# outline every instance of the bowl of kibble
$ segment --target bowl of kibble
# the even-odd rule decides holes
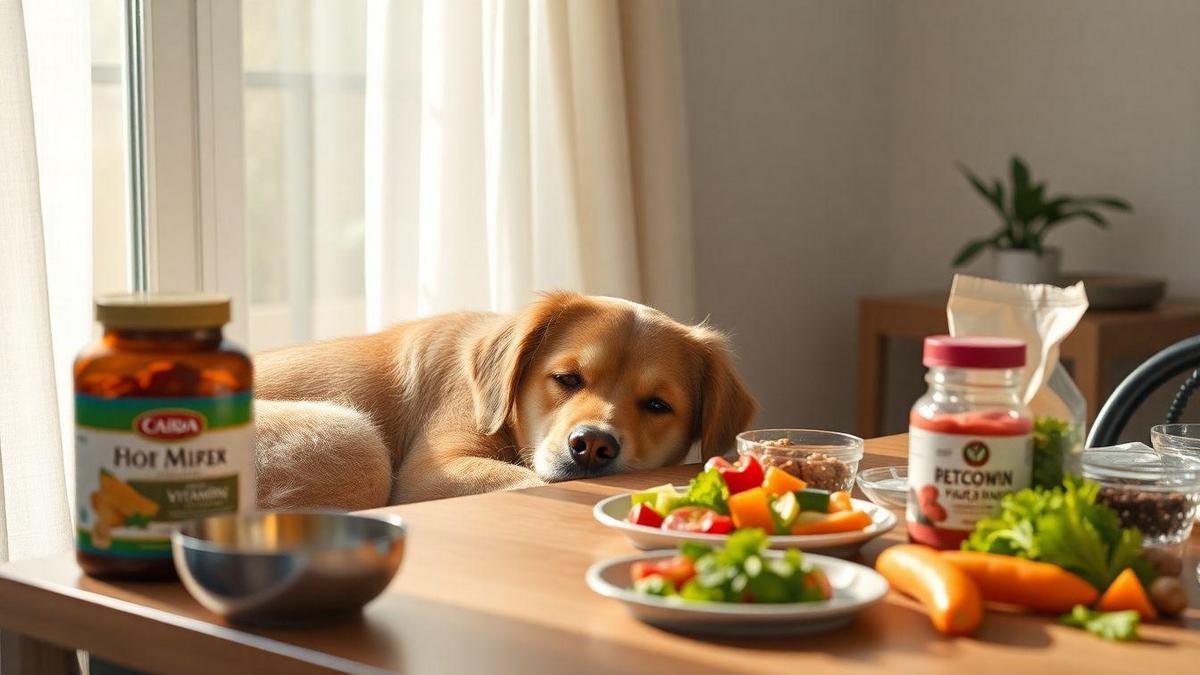
[[[1083,476],[1100,484],[1097,501],[1107,505],[1117,512],[1124,527],[1134,527],[1141,531],[1144,543],[1152,545],[1178,544],[1188,538],[1200,498],[1200,458],[1180,453],[1164,452],[1140,443],[1127,443],[1122,445],[1084,450],[1082,457]]]
[[[755,456],[764,467],[776,467],[804,481],[809,488],[833,491],[850,491],[853,487],[858,467],[864,453],[864,443],[861,438],[843,433],[809,429],[764,429],[743,432],[737,436],[738,455],[746,454]]]

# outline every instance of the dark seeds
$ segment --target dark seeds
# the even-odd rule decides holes
[[[1099,492],[1098,501],[1106,504],[1117,512],[1124,527],[1134,527],[1140,530],[1145,537],[1159,539],[1168,539],[1180,533],[1190,524],[1195,507],[1190,495],[1174,492],[1150,492],[1127,488],[1104,487]]]

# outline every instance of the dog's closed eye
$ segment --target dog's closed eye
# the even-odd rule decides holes
[[[643,409],[652,414],[667,414],[673,412],[673,410],[669,404],[660,398],[655,397],[648,399],[642,403]]]
[[[583,387],[584,382],[581,376],[577,373],[556,373],[551,376],[559,385],[568,390],[575,390]]]

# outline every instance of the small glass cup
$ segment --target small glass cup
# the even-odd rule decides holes
[[[864,440],[858,437],[838,432],[807,429],[764,429],[743,432],[737,436],[738,454],[754,455],[765,468],[774,466],[802,479],[812,488],[834,491],[849,491],[853,488],[859,464],[864,454]]]
[[[1177,423],[1173,424],[1155,425],[1151,430],[1151,438],[1153,447],[1160,452],[1179,454],[1200,459],[1200,424]],[[1200,509],[1196,515],[1196,520],[1200,523]]]

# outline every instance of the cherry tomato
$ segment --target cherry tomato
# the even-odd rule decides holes
[[[646,503],[639,503],[633,507],[625,519],[629,523],[657,528],[661,527],[664,521],[663,516]]]
[[[692,560],[684,556],[676,556],[672,558],[656,561],[639,561],[632,564],[631,573],[633,580],[639,580],[651,576],[660,576],[669,581],[678,589],[695,575],[695,570]]]
[[[705,466],[706,470],[716,468],[725,482],[730,495],[761,486],[764,480],[764,471],[758,460],[753,455],[742,455],[735,463],[731,464],[721,456],[710,458]]]
[[[735,528],[731,518],[704,507],[692,506],[677,509],[667,516],[661,525],[664,529],[694,533],[713,534],[727,534]]]

